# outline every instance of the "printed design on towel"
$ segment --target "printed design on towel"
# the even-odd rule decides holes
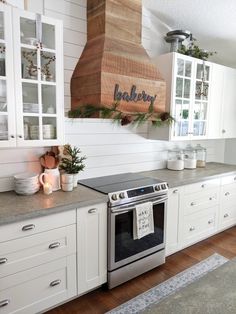
[[[136,205],[135,209],[133,213],[133,238],[135,239],[139,239],[149,234],[154,233],[154,227],[153,210],[153,206],[152,202],[147,202],[142,204]]]

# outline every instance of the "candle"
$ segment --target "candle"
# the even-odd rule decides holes
[[[52,193],[52,185],[49,183],[47,182],[43,184],[43,188],[44,194],[48,195]]]

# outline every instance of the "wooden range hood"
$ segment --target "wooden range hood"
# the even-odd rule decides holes
[[[73,110],[82,105],[89,104],[111,106],[115,100],[119,99],[119,108],[124,112],[147,112],[151,101],[156,112],[165,112],[166,85],[155,65],[152,64],[145,50],[141,44],[142,24],[142,0],[87,0],[87,18],[88,22],[87,37],[88,41],[74,71],[71,81],[71,105]]]

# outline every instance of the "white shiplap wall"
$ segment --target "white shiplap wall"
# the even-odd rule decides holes
[[[66,142],[79,146],[83,152],[87,157],[85,170],[80,176],[84,178],[120,173],[130,171],[141,171],[155,169],[164,167],[167,154],[167,150],[175,145],[172,143],[148,140],[147,137],[147,124],[139,128],[123,127],[117,126],[108,121],[90,119],[84,120],[72,120],[66,119]],[[26,2],[28,11],[40,13],[56,18],[62,19],[64,23],[64,62],[65,92],[65,112],[70,108],[70,79],[74,68],[81,54],[86,41],[87,22],[86,21],[86,0],[28,0]],[[44,153],[46,148],[28,149],[0,149],[0,191],[12,189],[12,176],[16,173],[30,170],[39,172],[41,170],[38,160],[40,155]],[[161,40],[160,32],[156,38],[152,25],[149,14],[145,9],[143,15],[143,44],[149,55],[155,55],[156,51],[153,47],[152,41],[158,37],[160,41],[160,52],[163,48],[163,44]],[[215,141],[203,141],[202,144],[208,149],[208,161],[216,161],[223,162],[224,158],[224,141]],[[23,0],[11,0],[17,5],[22,6]],[[182,147],[188,143],[177,143]]]

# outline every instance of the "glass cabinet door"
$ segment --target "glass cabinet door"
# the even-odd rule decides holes
[[[61,22],[49,18],[24,11],[15,10],[14,12],[16,29],[18,30],[15,35],[15,40],[18,44],[18,51],[16,51],[17,83],[17,96],[19,105],[17,113],[21,119],[17,122],[18,136],[18,141],[25,146],[35,146],[41,144],[47,146],[62,144],[63,138],[64,95],[63,90],[63,41],[62,36],[63,30]]]
[[[12,33],[12,28],[11,23],[12,23],[10,7],[0,3],[0,147],[8,147],[15,146],[16,142],[15,135],[15,118],[14,107],[15,103],[13,87],[14,86],[13,67],[13,56]]]
[[[182,137],[184,138],[189,137],[190,127],[190,103],[192,84],[192,80],[193,66],[192,61],[182,58],[178,57],[176,60],[176,73],[175,82],[174,103],[174,107],[173,114],[176,121],[174,127],[174,131],[173,133],[174,137]]]
[[[207,62],[203,61],[199,61],[201,62],[196,62],[195,84],[195,88],[193,104],[193,137],[202,137],[206,136],[207,118],[208,106],[208,102],[210,75],[210,66]]]

